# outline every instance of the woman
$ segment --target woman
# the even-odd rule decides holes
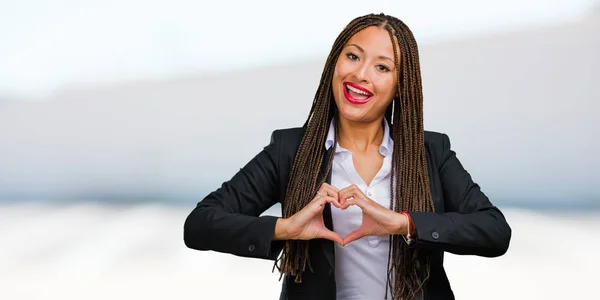
[[[232,178],[202,200],[186,219],[184,230],[185,244],[191,249],[217,251],[242,256],[276,260],[281,252],[279,269],[284,277],[280,299],[454,299],[443,265],[443,252],[493,257],[503,255],[507,250],[512,232],[501,212],[490,202],[457,159],[446,134],[423,131],[423,100],[417,44],[409,28],[401,21],[391,16],[370,14],[352,20],[336,39],[325,66],[308,119],[303,127],[273,131],[270,143]],[[282,204],[282,217],[258,216],[278,202]]]

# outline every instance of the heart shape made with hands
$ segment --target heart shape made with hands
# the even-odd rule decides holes
[[[327,229],[325,230],[330,232],[322,237],[338,242],[341,237],[341,245],[346,245],[356,240],[368,235],[383,236],[393,234],[405,234],[408,229],[408,219],[405,215],[401,214],[381,205],[375,201],[367,197],[357,185],[352,185],[340,190],[328,184],[324,183],[319,190],[315,199],[324,198],[323,200],[340,209],[345,210],[352,206],[356,206],[362,210],[362,221],[360,226],[343,237]]]

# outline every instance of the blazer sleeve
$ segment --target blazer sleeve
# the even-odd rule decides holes
[[[445,213],[423,212],[414,212],[410,213],[417,232],[417,240],[413,247],[419,247],[440,250],[462,255],[476,255],[488,257],[501,256],[507,251],[511,237],[511,229],[500,210],[491,203],[488,198],[481,190],[478,184],[473,181],[470,175],[462,166],[451,147],[449,138],[446,134],[442,134],[441,153],[437,156],[442,159],[437,165],[445,203]]]
[[[284,245],[284,241],[272,241],[275,225],[278,218],[273,216],[259,216],[265,211],[278,202],[279,160],[279,153],[281,141],[279,130],[272,132],[270,144],[254,157],[229,180],[223,183],[221,187],[207,195],[204,199],[200,201],[187,217],[184,224],[184,242],[187,247],[197,250],[211,250],[240,256],[275,260]]]

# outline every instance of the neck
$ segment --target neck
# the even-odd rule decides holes
[[[383,116],[371,122],[357,122],[349,120],[339,116],[338,119],[338,127],[339,125],[338,133],[339,135],[337,139],[340,146],[351,151],[351,152],[366,153],[370,148],[374,147],[378,150],[382,142],[384,135],[384,128],[382,122]]]

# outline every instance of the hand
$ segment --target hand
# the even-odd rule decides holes
[[[323,183],[313,200],[301,210],[296,213],[287,219],[283,219],[284,223],[283,227],[284,235],[281,239],[302,240],[307,240],[319,238],[325,238],[341,244],[343,243],[343,239],[339,234],[328,229],[325,225],[323,219],[323,210],[326,203],[332,203],[336,208],[341,208],[338,198],[338,189],[326,183]]]
[[[370,235],[383,236],[387,235],[404,234],[408,233],[408,221],[407,217],[397,212],[393,211],[366,197],[360,189],[354,184],[339,191],[339,196],[341,209],[345,209],[352,205],[356,205],[362,209],[362,222],[359,228],[351,232],[344,237],[342,245],[346,245],[362,237]]]

